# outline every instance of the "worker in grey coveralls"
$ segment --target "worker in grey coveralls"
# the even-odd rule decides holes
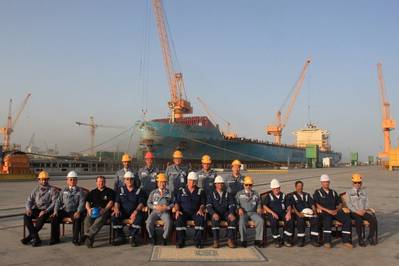
[[[151,212],[146,222],[146,226],[149,236],[151,245],[156,245],[155,224],[156,220],[162,220],[164,223],[163,230],[164,228],[163,237],[163,245],[167,245],[167,240],[171,232],[172,228],[172,221],[171,217],[170,212],[174,205],[174,200],[173,195],[166,187],[167,182],[167,178],[165,174],[159,173],[157,179],[158,189],[153,190],[150,194],[147,201],[147,205]]]
[[[256,230],[255,239],[255,245],[259,247],[263,247],[263,239],[264,221],[261,215],[262,213],[262,208],[261,199],[259,193],[252,189],[253,183],[253,178],[247,175],[244,179],[244,190],[239,191],[236,195],[236,199],[239,217],[239,227],[241,244],[242,248],[247,246],[247,224],[249,219],[255,223],[255,232]]]
[[[122,160],[123,168],[117,171],[115,175],[114,183],[114,187],[113,188],[116,194],[120,192],[120,188],[124,186],[124,176],[126,172],[130,172],[134,173],[134,187],[139,188],[141,184],[140,181],[138,174],[134,172],[131,166],[131,165],[133,158],[129,154],[125,153],[122,157],[121,162]]]
[[[166,169],[165,174],[167,177],[169,182],[168,183],[168,188],[172,194],[176,193],[180,187],[185,187],[187,183],[188,168],[184,166],[182,166],[183,155],[181,151],[177,150],[173,153],[173,164],[168,166]]]
[[[216,171],[214,171],[211,167],[212,161],[210,156],[208,155],[203,155],[201,159],[202,169],[197,172],[198,179],[199,179],[198,183],[198,187],[199,187],[204,189],[206,194],[208,195],[210,193],[214,190],[214,180],[217,175]]]
[[[243,184],[244,180],[244,176],[240,174],[241,162],[238,160],[234,160],[231,165],[232,172],[231,175],[226,178],[225,177],[227,190],[234,198],[236,196],[237,192],[244,189],[244,185]]]

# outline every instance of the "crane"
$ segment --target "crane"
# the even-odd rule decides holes
[[[170,50],[168,34],[166,29],[165,22],[164,9],[161,0],[152,0],[153,11],[156,18],[156,22],[160,40],[161,48],[163,56],[164,64],[168,80],[170,92],[170,101],[168,102],[168,106],[171,112],[170,120],[173,123],[178,119],[183,117],[184,114],[191,114],[193,110],[190,103],[186,98],[183,78],[183,74],[180,72],[175,72],[171,56],[171,50]]]
[[[3,134],[3,150],[10,150],[11,148],[11,135],[14,131],[15,126],[31,95],[31,93],[28,93],[21,105],[18,109],[18,111],[15,117],[13,119],[12,114],[12,99],[10,99],[8,112],[7,123],[6,127],[0,128],[0,133]]]
[[[379,84],[379,88],[381,100],[382,116],[382,127],[384,135],[384,148],[383,152],[380,152],[379,155],[380,158],[386,158],[391,148],[391,144],[390,131],[392,131],[396,126],[396,121],[391,118],[390,111],[390,104],[386,98],[385,91],[385,87],[382,69],[382,63],[378,63],[377,66]]]
[[[268,135],[274,135],[274,142],[277,144],[281,144],[282,132],[287,122],[294,105],[299,94],[303,86],[304,81],[306,73],[307,73],[308,67],[311,62],[311,58],[307,58],[305,62],[299,77],[295,84],[293,89],[287,97],[292,93],[289,104],[285,113],[282,115],[283,110],[285,103],[279,109],[276,114],[276,120],[274,124],[270,124],[266,126],[266,131]]]
[[[94,152],[95,146],[95,136],[96,130],[98,127],[107,128],[113,128],[117,129],[118,128],[122,129],[125,127],[116,126],[104,125],[96,124],[94,121],[94,117],[90,115],[89,120],[90,120],[89,123],[79,122],[76,121],[75,123],[80,126],[86,126],[90,127],[90,135],[91,139],[90,148],[90,154],[91,156],[95,156],[95,150]]]
[[[225,137],[229,139],[236,138],[237,136],[237,134],[232,131],[231,130],[231,123],[220,116],[217,116],[226,123],[226,131],[224,131],[222,132]],[[216,124],[217,124],[215,119],[214,118],[207,105],[200,97],[197,97],[197,99],[201,104],[206,112],[207,112],[208,116],[213,123]]]

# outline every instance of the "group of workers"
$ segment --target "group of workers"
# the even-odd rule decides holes
[[[71,170],[66,177],[67,186],[61,190],[49,184],[49,174],[45,171],[40,172],[37,185],[27,199],[24,223],[30,234],[20,241],[26,245],[38,246],[42,244],[38,234],[46,221],[51,220],[51,232],[50,245],[60,243],[60,225],[66,217],[73,223],[73,244],[78,245],[84,243],[89,248],[93,247],[95,237],[107,221],[111,221],[115,236],[112,244],[117,245],[127,243],[124,227],[128,227],[128,240],[131,246],[138,246],[137,238],[144,224],[152,245],[157,245],[156,229],[161,224],[163,229],[162,244],[167,246],[173,227],[176,232],[176,248],[183,248],[186,244],[186,232],[189,220],[194,230],[194,241],[197,248],[204,247],[204,235],[209,223],[213,238],[213,248],[220,248],[220,228],[226,229],[228,247],[233,248],[237,247],[236,238],[238,228],[240,246],[247,247],[248,228],[255,228],[255,246],[264,247],[264,228],[268,221],[275,247],[294,246],[294,226],[296,230],[296,244],[302,248],[305,244],[305,229],[309,223],[311,244],[318,247],[322,244],[327,248],[331,248],[333,220],[338,220],[342,226],[342,240],[345,247],[352,248],[352,218],[355,222],[359,246],[374,245],[377,223],[373,210],[369,208],[367,192],[362,188],[362,175],[352,174],[353,188],[346,192],[347,199],[345,208],[340,195],[330,187],[330,177],[324,174],[320,177],[321,187],[312,195],[303,191],[304,185],[302,181],[295,181],[295,192],[286,194],[281,191],[279,180],[273,179],[270,183],[271,190],[261,196],[253,187],[254,183],[253,177],[241,175],[241,162],[235,159],[231,165],[232,173],[224,178],[211,169],[212,162],[210,155],[204,155],[201,160],[202,170],[195,172],[182,165],[184,155],[178,150],[173,153],[173,164],[169,165],[164,174],[154,167],[154,156],[150,151],[145,154],[145,166],[136,173],[131,168],[132,157],[126,153],[122,158],[123,168],[116,173],[113,190],[106,186],[106,179],[102,176],[96,177],[96,188],[88,192],[77,185],[78,174]],[[366,241],[363,235],[362,226],[364,219],[369,223],[369,234]]]

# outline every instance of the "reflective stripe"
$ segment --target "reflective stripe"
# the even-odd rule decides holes
[[[296,195],[294,193],[293,198],[294,196],[295,201],[298,201],[298,199]]]
[[[141,226],[132,224],[131,227],[134,228],[141,229]]]
[[[342,233],[347,234],[351,234],[351,232],[347,231],[342,231]]]
[[[285,234],[289,236],[293,236],[291,235],[293,234],[287,231],[284,231],[284,235]]]
[[[221,228],[219,227],[212,227],[212,230],[219,230]]]
[[[280,235],[273,235],[271,236],[275,239],[280,238]]]
[[[324,230],[322,231],[325,233],[332,233],[332,231]]]
[[[318,192],[321,198],[322,197],[323,199],[323,196],[320,189],[319,188]]]
[[[226,227],[229,229],[234,229],[235,231],[236,227],[230,226]]]
[[[204,230],[204,227],[200,226],[195,226],[195,228],[194,226],[195,230]]]
[[[121,225],[113,225],[114,230],[115,229],[120,229],[124,227]]]
[[[297,236],[300,237],[304,237],[305,235],[305,233],[297,233]]]
[[[318,236],[320,234],[317,232],[311,232],[311,235]]]
[[[211,206],[213,205],[211,204],[207,204],[206,207]]]
[[[139,194],[141,190],[141,188],[140,188],[136,191],[136,195],[140,195]]]
[[[186,227],[176,227],[176,231],[185,231],[186,229]]]
[[[309,196],[308,194],[305,194],[305,201],[308,202]]]

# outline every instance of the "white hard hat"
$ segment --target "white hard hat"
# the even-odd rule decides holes
[[[215,177],[214,182],[215,183],[224,183],[225,182],[222,176],[219,175]]]
[[[270,184],[270,188],[272,189],[281,187],[280,186],[280,184],[278,180],[277,179],[273,179]]]
[[[128,171],[124,174],[124,178],[133,178],[134,176],[134,175],[131,171]]]
[[[77,178],[78,176],[77,172],[72,170],[73,171],[68,172],[67,177],[68,178]]]
[[[322,176],[321,174],[320,181],[320,182],[329,181],[330,181],[330,179],[328,175],[327,174],[323,174]]]
[[[312,217],[313,215],[313,210],[309,208],[304,208],[302,211],[302,215],[303,213],[305,217]]]
[[[188,180],[193,180],[197,181],[198,180],[198,176],[197,176],[196,172],[190,172],[188,175]]]

